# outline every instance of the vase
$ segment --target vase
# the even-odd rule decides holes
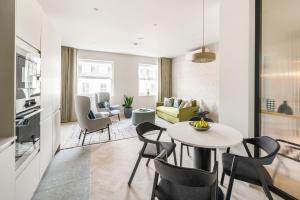
[[[283,113],[289,115],[293,115],[293,111],[291,107],[287,104],[287,101],[283,101],[283,104],[280,105],[278,109],[278,113]]]
[[[132,114],[132,108],[124,108],[124,114],[125,118],[131,118]]]

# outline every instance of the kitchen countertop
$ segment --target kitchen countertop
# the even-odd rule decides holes
[[[0,152],[1,152],[11,145],[15,140],[16,138],[15,136],[13,137],[0,137]]]

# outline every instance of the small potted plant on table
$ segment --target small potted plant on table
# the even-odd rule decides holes
[[[131,97],[124,95],[124,105],[123,103],[124,110],[124,114],[125,118],[131,118],[132,114],[132,107],[133,101],[133,97]]]

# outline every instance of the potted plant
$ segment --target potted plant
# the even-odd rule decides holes
[[[133,101],[133,97],[128,96],[124,95],[124,105],[123,103],[124,110],[124,114],[125,118],[131,118],[132,114],[132,107]]]

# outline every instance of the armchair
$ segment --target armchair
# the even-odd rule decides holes
[[[95,94],[95,100],[97,111],[101,113],[103,117],[104,116],[109,116],[107,117],[115,116],[117,115],[120,122],[120,106],[118,105],[110,105],[110,93],[106,92],[100,92]]]
[[[91,107],[90,98],[85,96],[77,96],[75,99],[75,110],[79,125],[81,129],[79,137],[79,141],[80,140],[82,133],[84,136],[83,140],[82,143],[83,146],[86,135],[87,134],[101,130],[108,128],[109,139],[110,141],[110,128],[111,122],[110,118],[106,117],[100,118],[90,119],[89,116],[90,111]]]

